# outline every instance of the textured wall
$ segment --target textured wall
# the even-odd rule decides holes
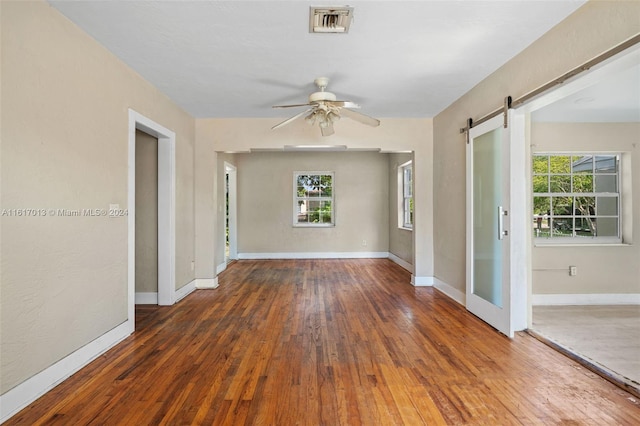
[[[434,118],[434,215],[435,276],[460,291],[465,292],[465,246],[466,242],[465,227],[466,204],[465,199],[465,138],[459,131],[469,117],[477,119],[501,106],[505,97],[511,95],[514,99],[554,79],[636,34],[640,31],[640,1],[620,1],[612,2],[590,1],[515,57]]]
[[[178,216],[176,227],[176,288],[182,287],[194,278],[190,266],[194,256],[193,193],[194,120],[153,87],[45,2],[1,2],[1,138],[2,142],[1,187],[3,209],[107,209],[111,203],[127,209],[128,107],[176,132],[176,209]],[[48,216],[44,217],[1,217],[1,226],[1,389],[3,393],[127,320],[127,218]]]
[[[531,138],[534,152],[574,152],[578,151],[597,152],[621,152],[625,158],[622,165],[622,179],[624,222],[625,242],[635,244],[622,246],[568,247],[534,247],[532,255],[533,273],[532,294],[617,293],[640,293],[640,245],[637,241],[640,237],[640,148],[640,123],[532,123]],[[578,276],[569,276],[567,272],[570,264],[578,267]]]
[[[290,153],[257,153],[236,155],[238,168],[238,253],[339,252],[388,252],[388,193],[387,156],[379,153]],[[335,173],[334,186],[335,227],[312,228],[306,227],[293,227],[293,171],[331,171]],[[366,247],[361,244],[363,240],[367,241]]]

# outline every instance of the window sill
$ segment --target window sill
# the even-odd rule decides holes
[[[413,229],[408,227],[400,226],[399,225],[398,229],[404,230],[412,232]]]
[[[331,228],[335,227],[335,224],[293,224],[294,229],[295,228]]]
[[[603,242],[597,243],[552,243],[538,242],[534,242],[534,247],[560,247],[564,248],[573,247],[629,247],[633,245],[629,243],[612,242],[612,243]]]

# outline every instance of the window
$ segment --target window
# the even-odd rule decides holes
[[[333,188],[334,176],[333,172],[294,172],[294,226],[334,226],[334,207]]]
[[[412,169],[412,162],[410,161],[399,166],[399,171],[398,175],[399,179],[399,194],[400,198],[399,221],[399,227],[411,229],[413,224],[413,202]]]
[[[620,242],[620,206],[619,165],[620,155],[583,153],[584,154],[533,154],[533,226],[534,236],[539,240],[546,239],[550,242]]]

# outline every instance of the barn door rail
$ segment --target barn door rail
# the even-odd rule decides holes
[[[475,121],[471,118],[468,119],[465,127],[460,128],[460,133],[467,133],[466,141],[469,142],[468,131],[472,128],[481,124],[501,114],[505,114],[505,129],[508,125],[507,116],[507,112],[509,108],[515,108],[544,93],[555,86],[562,84],[568,80],[586,71],[625,50],[639,43],[640,43],[640,33],[623,42],[564,74],[557,78],[537,88],[514,100],[507,96],[502,107],[490,113]]]

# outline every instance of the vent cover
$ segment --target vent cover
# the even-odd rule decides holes
[[[310,33],[348,33],[351,22],[353,18],[353,8],[348,6],[334,7],[312,7],[310,9],[310,18],[309,29]]]

